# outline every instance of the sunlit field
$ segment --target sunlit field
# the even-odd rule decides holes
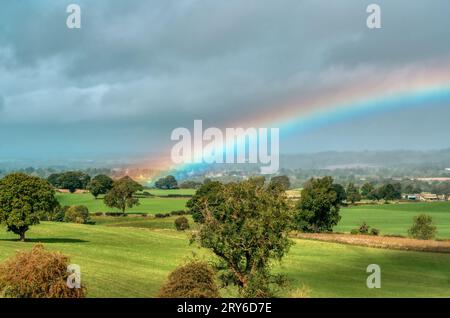
[[[182,233],[171,229],[170,224],[175,218],[160,220],[142,219],[147,228],[140,228],[138,216],[137,223],[119,226],[113,224],[116,219],[91,225],[45,222],[32,228],[27,234],[29,241],[25,243],[15,241],[17,236],[0,229],[0,260],[3,260],[21,249],[28,249],[37,242],[42,242],[48,249],[60,251],[71,257],[71,262],[81,266],[82,278],[88,289],[88,297],[154,297],[170,272],[195,254],[199,258],[214,259],[209,252],[189,244],[190,233]],[[450,297],[450,254],[443,254],[377,249],[330,243],[301,240],[295,240],[295,244],[281,264],[274,264],[273,271],[286,274],[289,284],[278,296],[288,297],[298,295],[298,289],[309,289],[308,296],[316,297]],[[366,284],[366,266],[372,263],[380,264],[382,271],[382,289],[367,289]],[[222,296],[237,296],[234,290],[222,290]]]

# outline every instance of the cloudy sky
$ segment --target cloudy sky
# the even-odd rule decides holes
[[[387,1],[343,0],[129,0],[64,1],[2,0],[0,7],[0,158],[91,158],[142,155],[159,152],[171,143],[170,132],[177,127],[191,127],[194,119],[202,119],[206,125],[219,127],[254,116],[298,96],[321,93],[349,79],[356,82],[400,70],[450,63],[450,2],[446,0],[391,0]],[[329,150],[402,149],[432,149],[449,147],[450,105],[443,103],[384,113],[361,115],[351,120],[330,123],[319,128],[283,136],[281,152],[311,152]],[[366,6],[373,2],[380,4],[382,11],[382,30],[369,30],[366,26]],[[66,28],[66,7],[71,3],[80,4],[82,12],[82,29],[73,30]]]

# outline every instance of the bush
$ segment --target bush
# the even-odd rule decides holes
[[[369,232],[369,228],[370,228],[367,224],[366,222],[363,222],[361,226],[360,226],[358,230],[360,234],[368,234]]]
[[[159,297],[164,298],[216,298],[220,297],[216,283],[215,277],[215,273],[211,267],[206,262],[198,261],[192,261],[176,269],[170,274],[166,283],[160,290]]]
[[[175,221],[175,226],[178,232],[179,231],[183,231],[190,228],[189,227],[189,222],[187,218],[183,216],[182,217],[178,217]]]
[[[42,244],[37,244],[29,251],[20,251],[16,255],[0,265],[0,297],[25,298],[81,298],[86,296],[86,288],[82,285],[80,289],[75,288],[71,289],[66,284],[68,276],[67,266],[71,263],[68,257],[57,252],[50,252],[45,250]]]
[[[183,210],[177,210],[176,211],[172,211],[171,210],[170,215],[176,216],[174,215],[177,215],[179,216],[187,214],[187,212]]]
[[[89,212],[87,207],[83,206],[79,205],[81,206],[72,206],[68,208],[65,212],[64,221],[67,222],[73,223],[86,224],[89,220]]]
[[[375,228],[371,228],[370,233],[371,235],[378,236],[380,232],[380,230]]]
[[[361,234],[359,232],[359,229],[352,229],[350,233],[353,235]]]
[[[64,219],[65,213],[69,207],[67,206],[62,206],[64,207],[59,206],[55,208],[50,212],[43,212],[40,216],[40,220],[43,221],[62,222],[64,222]]]
[[[118,212],[106,212],[105,215],[108,216],[118,217],[123,216],[127,216],[127,214],[126,213]]]
[[[413,218],[413,225],[408,231],[409,236],[416,239],[428,240],[434,238],[436,233],[436,228],[432,223],[432,217],[424,214],[419,215]]]
[[[170,213],[156,213],[155,216],[157,218],[166,218],[171,216]]]

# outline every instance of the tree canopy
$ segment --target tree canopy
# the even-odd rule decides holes
[[[86,189],[90,181],[90,176],[84,172],[78,171],[70,171],[66,172],[51,174],[47,179],[50,184],[51,184],[56,188],[64,189],[68,189],[72,193],[76,191],[76,189]]]
[[[170,175],[167,176],[159,179],[155,182],[155,187],[159,188],[160,189],[174,189],[178,188],[178,183],[174,176]]]
[[[113,179],[108,176],[104,175],[96,175],[90,182],[87,187],[91,194],[96,198],[101,194],[105,194],[110,190],[112,189],[114,183]]]
[[[271,295],[270,284],[276,280],[270,273],[269,266],[270,260],[280,260],[286,253],[291,243],[287,236],[292,224],[292,209],[284,191],[275,191],[266,187],[256,180],[249,180],[244,182],[224,184],[209,182],[198,191],[194,207],[201,216],[201,226],[195,237],[202,246],[213,251],[220,258],[220,277],[225,284],[236,284],[243,297],[266,297]]]
[[[340,207],[340,203],[336,192],[333,185],[333,179],[330,177],[317,178],[319,179],[312,178],[306,183],[301,193],[301,197],[298,203],[295,219],[296,226],[298,230],[306,232],[316,232],[331,231],[333,227],[337,224],[340,219],[339,211]]]
[[[132,196],[135,192],[143,189],[142,185],[136,182],[128,176],[126,176],[114,182],[112,189],[104,196],[104,201],[107,206],[112,208],[116,208],[125,213],[126,209],[134,206],[139,205],[139,199]]]
[[[21,173],[13,173],[0,180],[0,222],[6,224],[7,230],[19,235],[21,241],[25,241],[25,234],[31,225],[38,224],[40,215],[50,212],[59,206],[55,196],[55,192],[53,188],[47,181],[37,177],[31,176]]]

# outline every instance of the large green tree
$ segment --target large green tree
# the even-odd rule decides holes
[[[284,191],[275,191],[266,187],[256,180],[250,180],[239,183],[231,183],[215,187],[213,197],[209,191],[203,199],[196,200],[196,207],[202,215],[200,228],[195,237],[203,247],[210,249],[219,259],[220,278],[224,283],[237,285],[242,296],[247,297],[266,297],[272,295],[270,284],[276,281],[276,277],[271,275],[269,265],[272,260],[280,260],[286,253],[291,243],[287,236],[292,224],[292,209]]]
[[[0,180],[0,222],[6,224],[8,230],[18,235],[21,241],[25,241],[25,234],[31,225],[38,224],[40,215],[51,212],[59,205],[55,197],[55,192],[53,188],[47,181],[37,177],[31,176],[21,173],[13,173]]]
[[[335,183],[334,185],[333,183],[333,188],[337,195],[337,200],[341,203],[347,199],[347,193],[345,189],[341,184]]]
[[[279,187],[284,190],[288,190],[290,187],[291,186],[290,181],[288,177],[284,175],[280,176],[276,176],[271,178],[269,185],[269,187]]]
[[[401,197],[401,189],[399,189],[398,185],[394,185],[389,183],[380,187],[378,191],[379,191],[380,197],[385,200],[391,200],[400,199]]]
[[[362,186],[360,190],[361,194],[364,198],[369,198],[371,192],[375,190],[375,188],[373,184],[369,182],[367,182]]]
[[[159,188],[160,189],[174,189],[178,188],[178,183],[174,176],[170,175],[167,176],[159,179],[155,182],[155,187]]]
[[[353,183],[349,183],[347,186],[346,192],[347,196],[347,201],[353,204],[356,202],[361,200],[361,196],[359,190],[359,188]]]
[[[316,179],[314,178],[310,179],[305,185],[301,193],[301,197],[298,203],[295,218],[296,228],[301,231],[308,232],[316,232],[331,231],[333,227],[337,224],[340,219],[339,211],[340,207],[339,199],[333,185],[333,179],[329,176]]]
[[[98,195],[102,194],[106,194],[108,191],[112,189],[114,183],[113,179],[108,176],[104,175],[96,175],[90,182],[87,187],[87,188],[93,196],[97,199]]]
[[[109,207],[119,209],[124,215],[127,208],[131,208],[134,206],[139,205],[139,199],[134,197],[133,195],[135,192],[143,189],[142,185],[136,182],[132,179],[130,177],[126,176],[114,182],[112,189],[105,195],[104,200],[105,204]]]
[[[189,209],[191,214],[194,221],[198,223],[204,223],[203,211],[206,204],[213,209],[223,203],[223,197],[220,193],[223,187],[223,184],[217,181],[208,181],[201,186],[196,192],[192,198],[188,201],[186,205]]]
[[[72,193],[76,191],[76,189],[86,189],[86,188],[90,181],[90,176],[84,172],[78,171],[69,171],[50,175],[47,180],[56,188],[67,189]]]

